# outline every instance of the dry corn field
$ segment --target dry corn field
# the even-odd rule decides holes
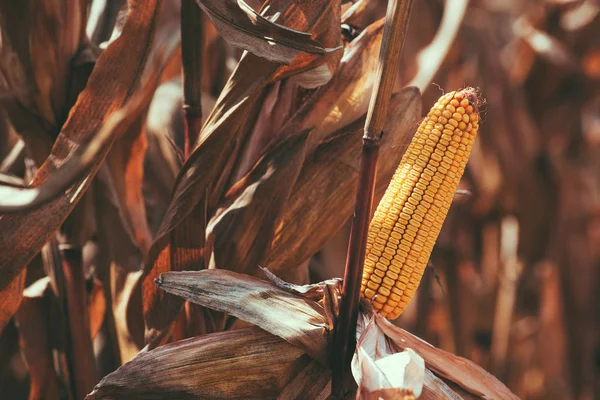
[[[0,400],[240,399],[561,399],[600,400],[600,1],[587,0],[0,0]]]

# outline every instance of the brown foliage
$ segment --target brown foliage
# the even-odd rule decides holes
[[[332,390],[333,332],[338,325],[341,279],[300,286],[344,273],[348,234],[359,181],[363,127],[383,127],[374,187],[374,202],[381,197],[422,115],[441,92],[474,86],[488,99],[482,106],[482,127],[460,187],[416,297],[395,326],[362,306],[357,334],[358,398],[555,398],[595,398],[600,392],[598,270],[598,143],[600,52],[598,45],[600,7],[593,1],[415,1],[401,57],[388,60],[379,56],[383,37],[390,34],[384,0],[286,0],[0,1],[0,384],[3,398],[82,398],[97,385],[88,398],[327,398]],[[400,383],[386,375],[389,367],[407,366]],[[371,95],[390,94],[389,107],[378,99],[368,114]],[[390,72],[380,85],[378,75],[385,68]]]

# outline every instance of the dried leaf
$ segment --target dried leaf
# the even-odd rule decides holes
[[[143,122],[147,113],[137,113],[137,120],[132,123],[124,134],[115,141],[106,159],[107,168],[110,175],[110,182],[119,206],[121,218],[125,227],[145,256],[151,245],[151,233],[146,216],[146,212],[142,189],[144,174],[144,161],[147,144],[146,132],[143,128]],[[149,98],[146,107],[150,103]]]
[[[9,283],[9,285],[2,290],[0,290],[0,334],[13,315],[18,309],[21,302],[23,289],[25,284],[26,271],[24,270],[19,276]]]
[[[320,145],[312,155],[308,157],[279,224],[266,267],[281,276],[288,270],[300,264],[318,251],[343,225],[351,215],[354,204],[354,193],[357,185],[360,150],[364,121],[364,117],[337,133],[333,133],[331,140]],[[384,135],[381,142],[380,159],[378,166],[376,191],[380,194],[384,192],[400,160],[420,116],[421,101],[419,92],[414,88],[408,88],[392,98],[390,106],[391,111],[385,125]]]
[[[425,370],[423,390],[420,399],[425,400],[463,400],[463,397],[457,393],[451,388],[441,379],[431,372],[431,371],[427,369]]]
[[[156,282],[158,287],[168,292],[182,297],[192,302],[217,311],[226,312],[245,321],[256,325],[265,330],[286,340],[290,343],[301,348],[312,357],[326,364],[326,355],[323,351],[327,345],[327,333],[323,308],[317,304],[303,299],[280,289],[271,283],[244,275],[224,270],[203,270],[199,271],[170,272],[162,274]]]
[[[207,242],[205,251],[210,260],[209,268],[225,268],[252,275],[264,260],[266,250],[268,250],[275,226],[278,221],[283,207],[289,196],[292,187],[300,171],[306,148],[307,134],[283,142],[258,162],[254,169],[227,193],[224,200],[224,210],[217,213],[207,226]]]
[[[362,116],[367,110],[370,96],[375,80],[376,64],[383,33],[384,20],[382,19],[371,25],[347,46],[336,73],[328,83],[313,93],[296,113],[281,130],[279,137],[283,135],[293,135],[305,130],[311,129],[309,152],[319,143],[334,132],[343,128]]]
[[[298,373],[295,377],[283,390],[278,397],[279,400],[295,399],[299,400],[303,399],[308,400],[323,400],[328,399],[331,391],[331,371],[320,363],[313,359],[303,370]]]
[[[15,316],[18,325],[20,337],[20,345],[28,367],[30,378],[30,387],[29,400],[41,399],[56,400],[60,399],[59,382],[54,367],[53,348],[50,336],[52,331],[51,324],[48,291],[50,281],[48,277],[37,281],[26,289],[21,305]]]
[[[256,55],[277,63],[289,64],[296,58],[301,51],[314,54],[324,54],[328,51],[333,51],[337,49],[325,49],[317,42],[311,39],[311,33],[301,32],[276,23],[277,17],[266,18],[255,11],[242,0],[195,0],[207,14],[221,35],[231,44],[242,48]]]
[[[121,37],[108,47],[100,57],[85,89],[80,95],[53,149],[53,157],[41,167],[35,177],[33,185],[37,186],[46,181],[52,172],[66,161],[74,146],[86,142],[98,132],[106,115],[122,106],[131,96],[138,84],[149,50],[148,42],[152,36],[154,26],[152,22],[156,17],[157,0],[141,2],[136,0],[129,3],[132,7]],[[20,272],[25,264],[41,249],[44,244],[65,219],[87,188],[109,148],[105,148],[101,151],[86,177],[78,181],[65,195],[37,209],[27,212],[0,216],[0,290],[4,290]]]
[[[54,139],[67,114],[70,103],[69,92],[72,76],[73,60],[83,44],[85,37],[85,21],[87,10],[83,2],[78,0],[61,1],[49,0],[40,2],[34,1],[13,2],[9,0],[0,4],[0,28],[2,32],[2,46],[0,50],[0,69],[5,86],[18,96],[16,100],[4,104],[12,123],[27,144],[39,166],[49,154]]]
[[[91,338],[94,339],[100,330],[103,324],[107,306],[107,301],[104,295],[104,291],[102,283],[98,280],[94,278],[92,290],[88,298],[89,320]]]
[[[129,362],[139,351],[143,346],[143,324],[141,304],[141,293],[137,284],[141,276],[143,264],[143,253],[125,227],[124,222],[120,217],[118,206],[109,189],[102,183],[109,177],[106,169],[101,169],[94,191],[95,209],[97,216],[97,227],[98,245],[104,250],[99,254],[98,265],[98,274],[105,287],[114,325],[114,339],[118,346],[121,363]]]
[[[180,310],[182,301],[157,289],[153,282],[161,273],[172,270],[199,269],[204,267],[203,247],[207,220],[218,204],[227,188],[234,165],[255,114],[261,108],[260,97],[267,84],[313,68],[325,61],[313,56],[300,60],[287,67],[281,66],[255,56],[250,53],[245,53],[208,118],[198,140],[198,145],[181,169],[170,205],[156,235],[148,257],[143,285],[144,313],[146,324],[146,341],[151,341],[166,331]],[[327,13],[339,6],[339,0],[319,3],[318,8],[312,3],[293,4],[289,0],[271,1],[269,12],[280,12],[283,18],[281,22],[294,29],[319,32],[324,28],[318,25]],[[248,67],[253,69],[253,74],[247,74]]]
[[[300,350],[283,340],[256,327],[250,327],[232,331],[212,334],[169,344],[148,352],[141,353],[136,358],[105,377],[86,398],[87,400],[112,399],[156,399],[160,398],[179,399],[214,399],[218,398],[245,399],[275,398],[311,360]]]
[[[138,97],[122,109],[109,116],[97,135],[88,142],[77,148],[61,167],[50,173],[47,179],[37,186],[29,187],[0,186],[0,212],[7,213],[24,212],[44,205],[62,195],[70,187],[85,178],[90,168],[97,164],[103,150],[135,124],[144,108],[149,102],[152,90],[144,90],[145,96]]]

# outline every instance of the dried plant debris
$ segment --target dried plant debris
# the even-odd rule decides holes
[[[284,385],[297,380],[307,383],[298,398],[307,398],[303,393],[315,393],[329,386],[312,372],[312,378],[304,375],[311,373],[306,370],[311,358],[318,362],[324,374],[327,369],[327,360],[330,332],[327,328],[324,298],[332,294],[322,289],[333,285],[334,281],[299,287],[279,281],[275,284],[225,270],[206,270],[194,272],[172,272],[161,275],[156,284],[161,288],[195,303],[221,311],[226,311],[261,328],[244,328],[225,333],[215,333],[162,346],[142,354],[102,380],[88,398],[153,398],[151,393],[170,393],[185,399],[203,394],[207,396],[261,398],[278,395],[272,390],[293,390],[279,385],[282,379],[287,379]],[[431,393],[440,393],[440,387],[454,395],[459,396],[441,382],[439,376],[482,398],[516,398],[505,386],[475,364],[435,348],[403,330],[392,325],[365,305],[357,331],[358,344],[353,370],[361,391],[368,395],[381,391],[395,389],[418,396],[427,389]],[[270,374],[274,365],[280,365],[288,374],[270,378],[269,384],[252,383],[258,370],[265,368],[265,374]],[[320,298],[309,299],[306,295],[320,289]],[[255,389],[251,392],[238,389],[243,383]],[[230,362],[235,364],[235,372],[224,372]],[[222,375],[239,377],[234,380],[222,379]],[[432,372],[437,375],[425,380],[425,374]],[[264,365],[270,357],[272,365],[268,369]],[[234,385],[239,391],[224,391]],[[334,294],[339,297],[339,284]]]

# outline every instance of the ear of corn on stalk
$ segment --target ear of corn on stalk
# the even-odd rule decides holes
[[[397,318],[404,310],[413,296],[421,279],[463,173],[478,129],[477,95],[474,89],[468,88],[461,91],[448,93],[441,97],[421,123],[378,207],[369,226],[361,291],[361,295],[371,302],[376,311],[391,320]]]

